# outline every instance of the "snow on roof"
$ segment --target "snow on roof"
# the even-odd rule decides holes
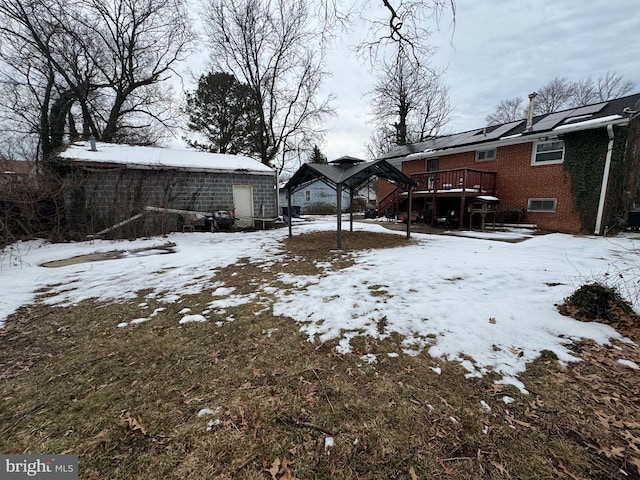
[[[90,162],[112,164],[123,164],[133,167],[160,169],[182,169],[216,171],[242,171],[259,172],[263,174],[275,174],[273,169],[249,157],[240,155],[220,154],[189,150],[171,149],[155,147],[134,146],[96,142],[96,151],[91,151],[89,142],[75,142],[58,156],[70,161],[83,162]]]

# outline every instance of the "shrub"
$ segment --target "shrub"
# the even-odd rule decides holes
[[[599,320],[614,321],[618,319],[620,313],[628,314],[633,312],[629,303],[625,301],[615,289],[599,283],[585,284],[579,288],[570,296],[565,299],[565,303],[559,307],[560,313],[573,317],[579,320],[585,320],[592,321]]]

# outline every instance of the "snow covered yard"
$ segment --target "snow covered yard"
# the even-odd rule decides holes
[[[216,271],[243,258],[267,271],[277,272],[296,259],[284,254],[279,243],[286,235],[286,229],[248,233],[211,234],[203,233],[174,234],[166,238],[116,242],[100,241],[72,244],[51,244],[36,242],[17,244],[2,253],[0,268],[0,322],[22,305],[34,301],[37,292],[46,294],[46,305],[73,305],[85,299],[118,300],[135,297],[139,291],[151,289],[145,296],[169,303],[214,285],[213,302],[201,311],[192,311],[178,322],[206,321],[208,313],[243,303],[254,303],[256,309],[273,308],[274,315],[292,317],[311,340],[339,339],[338,352],[349,352],[352,337],[366,335],[382,339],[395,332],[405,336],[401,353],[416,354],[426,348],[431,356],[460,361],[471,377],[496,371],[502,377],[501,382],[512,383],[525,390],[517,375],[544,350],[553,351],[563,363],[576,359],[565,346],[573,340],[583,338],[606,344],[612,338],[622,340],[624,336],[604,324],[579,322],[559,314],[555,306],[583,283],[598,281],[616,285],[632,304],[637,302],[640,282],[639,235],[625,235],[613,238],[580,237],[558,234],[535,236],[517,244],[493,240],[514,237],[504,233],[478,233],[474,236],[427,235],[414,233],[412,243],[397,248],[353,252],[354,264],[344,269],[334,269],[330,262],[320,266],[317,275],[279,275],[279,288],[269,283],[257,283],[251,294],[238,295],[216,282]],[[114,260],[77,263],[57,268],[42,267],[49,262],[83,255],[119,251]],[[335,229],[333,219],[320,219],[295,225],[294,234]],[[356,224],[357,230],[393,233],[376,224]],[[134,325],[153,318],[153,312],[113,326]],[[264,294],[276,294],[272,303]],[[175,245],[168,254],[167,241]]]
[[[640,471],[640,389],[636,380],[640,357],[637,328],[616,330],[607,324],[575,321],[558,313],[556,306],[583,284],[597,280],[614,286],[633,303],[638,299],[637,235],[601,238],[558,235],[529,236],[519,243],[503,242],[522,236],[519,232],[445,235],[414,234],[412,241],[377,224],[356,223],[356,233],[345,232],[345,252],[334,251],[334,219],[317,218],[295,225],[293,239],[287,239],[287,229],[249,233],[189,233],[129,242],[96,241],[78,244],[20,243],[2,253],[0,276],[0,333],[1,423],[0,452],[68,452],[80,455],[81,478],[351,478],[581,478],[630,478]]]

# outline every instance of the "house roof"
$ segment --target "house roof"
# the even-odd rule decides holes
[[[562,133],[601,127],[613,123],[626,123],[636,110],[640,109],[640,93],[631,95],[612,100],[538,116],[534,116],[531,128],[527,129],[525,119],[499,125],[495,125],[453,134],[437,137],[426,141],[397,147],[382,155],[381,159],[389,159],[426,154],[433,152],[442,152],[455,148],[471,147],[503,141],[534,141],[536,136],[557,132]]]
[[[397,185],[406,190],[410,186],[416,186],[415,182],[406,175],[385,160],[378,160],[370,162],[366,162],[350,157],[343,157],[327,164],[303,164],[287,183],[284,188],[293,192],[315,181],[320,180],[332,186],[340,185],[350,189],[356,188],[366,182],[370,177],[375,176],[386,180]],[[359,164],[352,160],[358,160]]]
[[[226,173],[236,172],[275,175],[275,171],[270,167],[252,158],[240,155],[219,154],[190,150],[169,149],[156,147],[134,146],[96,142],[96,150],[91,150],[90,142],[75,142],[57,156],[64,160],[87,166],[95,166],[99,164],[104,166],[121,167],[136,169],[174,169],[194,171],[206,171]]]

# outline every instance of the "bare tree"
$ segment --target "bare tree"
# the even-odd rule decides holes
[[[556,77],[543,86],[538,90],[534,109],[534,113],[537,115],[552,113],[561,110],[570,106],[575,91],[574,84],[564,77]]]
[[[523,109],[523,99],[520,97],[515,97],[510,99],[502,100],[498,104],[495,111],[491,114],[487,115],[486,119],[487,125],[497,125],[512,122],[525,117],[526,113]]]
[[[619,74],[608,72],[595,81],[592,76],[572,82],[563,77],[556,77],[538,90],[536,100],[534,114],[539,115],[556,112],[564,109],[592,104],[606,101],[623,96],[633,91],[635,85],[631,80],[626,80]],[[511,122],[526,117],[526,109],[522,107],[522,100],[519,96],[512,99],[503,100],[499,102],[494,112],[486,117],[487,125],[493,125]]]
[[[194,37],[187,14],[187,4],[182,0],[117,0],[111,3],[100,0],[83,0],[86,9],[89,13],[82,21],[84,27],[89,28],[93,25],[99,40],[97,44],[101,54],[101,60],[96,66],[100,72],[109,107],[101,137],[106,142],[112,141],[118,130],[139,128],[139,122],[128,122],[128,118],[143,115],[159,121],[164,121],[162,112],[171,97],[170,92],[161,86],[162,82],[168,80],[176,63],[185,58]],[[152,108],[160,104],[160,110]]]
[[[604,75],[599,77],[596,85],[598,98],[598,101],[606,101],[615,98],[619,98],[632,92],[635,87],[634,81],[626,80],[620,75],[612,72],[608,72]]]
[[[367,155],[369,159],[375,159],[388,152],[396,146],[395,139],[395,133],[391,127],[387,125],[379,125],[371,134],[369,142],[366,145]]]
[[[447,88],[441,83],[441,73],[426,66],[426,61],[416,62],[413,54],[408,55],[399,43],[395,60],[391,63],[385,63],[371,94],[372,114],[378,125],[391,127],[394,133],[394,144],[399,145],[418,142],[437,135],[448,120],[451,111]]]
[[[60,146],[64,135],[91,134],[105,141],[113,141],[132,131],[139,138],[148,135],[153,129],[152,123],[165,121],[168,117],[166,107],[169,92],[159,85],[171,75],[173,65],[187,53],[192,36],[183,0],[116,0],[109,2],[94,0],[0,0],[1,70],[5,89],[14,92],[12,98],[3,98],[4,113],[18,106],[17,125],[21,125],[25,134],[38,134],[42,156],[46,158]],[[76,124],[76,117],[82,118],[80,130]]]
[[[322,31],[312,27],[311,0],[292,2],[285,0],[240,0],[233,2],[221,0],[207,0],[205,12],[211,58],[214,69],[230,72],[253,90],[258,111],[256,143],[263,164],[275,165],[281,172],[288,157],[303,149],[309,149],[324,133],[323,120],[333,113],[329,98],[319,99],[319,88],[327,74],[322,68],[325,53]]]
[[[582,106],[602,102],[621,97],[632,92],[635,87],[634,82],[625,79],[620,75],[612,72],[608,72],[604,75],[599,77],[596,82],[591,76],[580,80],[574,83],[574,92],[572,100],[572,106]]]
[[[592,77],[587,77],[587,78],[578,80],[574,84],[574,89],[572,97],[572,106],[583,106],[598,102],[597,89]]]
[[[3,0],[0,4],[0,34],[3,41],[0,45],[0,52],[3,62],[1,73],[3,95],[0,99],[3,109],[2,113],[5,120],[4,127],[10,131],[5,133],[27,136],[36,133],[40,134],[40,147],[46,151],[50,151],[50,107],[57,92],[57,78],[55,65],[51,62],[54,34],[60,26],[41,2],[14,2]]]

